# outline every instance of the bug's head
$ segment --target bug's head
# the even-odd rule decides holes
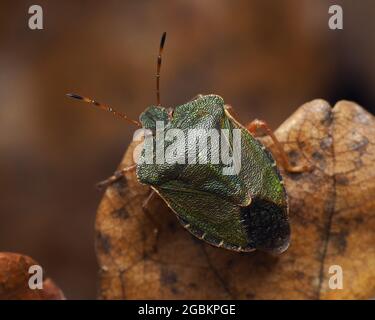
[[[139,118],[141,124],[144,129],[148,129],[154,132],[155,132],[157,124],[157,122],[162,122],[166,125],[169,121],[169,114],[168,110],[162,107],[158,106],[150,106],[143,112],[141,114]]]

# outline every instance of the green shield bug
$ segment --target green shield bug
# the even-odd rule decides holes
[[[239,123],[233,115],[232,108],[224,103],[223,99],[217,95],[199,95],[191,101],[172,109],[167,109],[161,106],[159,85],[162,53],[166,37],[165,32],[161,39],[157,64],[156,85],[157,105],[147,108],[140,116],[139,121],[129,119],[126,115],[94,100],[74,94],[67,95],[85,101],[114,114],[132,123],[144,130],[143,141],[135,164],[115,172],[113,176],[102,182],[99,186],[106,186],[123,177],[125,171],[135,170],[138,181],[151,187],[152,191],[146,203],[155,194],[159,195],[173,211],[182,225],[195,236],[215,246],[241,252],[248,252],[256,249],[279,254],[287,249],[290,239],[290,228],[288,218],[288,197],[282,179],[273,156],[260,141],[255,138],[256,132],[260,129],[271,137],[280,154],[281,164],[288,172],[300,172],[310,169],[306,166],[291,166],[283,148],[265,122],[256,119],[245,127]],[[204,141],[199,146],[199,153],[195,143]],[[235,150],[239,151],[240,156],[236,158]],[[226,156],[222,156],[226,148],[228,152]],[[199,156],[194,159],[194,154]]]

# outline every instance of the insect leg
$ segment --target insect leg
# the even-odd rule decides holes
[[[97,186],[97,188],[101,189],[110,185],[123,177],[125,172],[131,171],[136,169],[136,164],[129,166],[119,170],[115,171],[115,173],[107,179],[98,183],[96,186]]]
[[[149,205],[156,195],[156,192],[153,190],[152,189],[150,193],[148,196],[145,200],[142,205],[142,208],[144,212],[151,222],[158,228],[160,228],[160,224],[155,220],[150,211],[148,205],[149,207]]]
[[[266,122],[261,120],[256,119],[246,126],[246,127],[250,133],[257,137],[258,130],[264,131],[262,132],[270,136],[274,143],[278,151],[281,158],[281,164],[286,171],[296,173],[312,170],[311,166],[307,165],[302,165],[296,166],[291,164],[285,151],[283,147],[274,134]]]
[[[238,120],[238,115],[236,113],[234,109],[231,105],[226,104],[224,107],[227,112],[237,121],[238,121],[237,118]]]
[[[157,250],[157,244],[159,236],[159,231],[161,227],[160,225],[154,218],[148,207],[154,197],[155,197],[156,193],[154,190],[151,190],[150,194],[148,196],[145,200],[142,205],[143,212],[144,212],[146,217],[153,223],[155,227],[153,231],[155,235],[155,241],[154,252],[158,251]]]

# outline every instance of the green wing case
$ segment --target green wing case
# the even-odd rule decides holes
[[[216,164],[154,164],[138,164],[137,169],[137,176],[140,182],[152,186],[176,214],[183,225],[196,236],[214,245],[238,251],[248,251],[259,249],[267,251],[280,252],[286,249],[289,243],[290,232],[288,218],[287,196],[279,173],[272,156],[251,134],[229,115],[226,113],[223,99],[216,95],[206,95],[176,108],[170,121],[166,110],[161,107],[150,107],[140,116],[140,120],[145,128],[155,130],[155,121],[164,121],[166,130],[175,128],[182,129],[186,134],[189,129],[241,129],[241,169],[238,175],[222,175],[222,169],[226,166],[222,163]],[[188,145],[183,156],[187,159]],[[232,140],[228,141],[232,149]]]

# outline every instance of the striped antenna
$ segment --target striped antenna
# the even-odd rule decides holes
[[[105,111],[107,111],[111,113],[115,116],[122,118],[122,119],[127,121],[138,127],[142,128],[142,127],[141,123],[135,120],[129,118],[123,113],[116,110],[109,106],[102,104],[99,102],[89,98],[75,94],[71,93],[69,93],[65,95],[69,96],[68,97],[83,101],[84,102],[91,104]]]
[[[160,74],[162,59],[162,54],[166,38],[166,33],[165,31],[162,35],[160,44],[158,57],[157,62],[156,84],[157,105],[159,106],[161,105],[160,98]]]

